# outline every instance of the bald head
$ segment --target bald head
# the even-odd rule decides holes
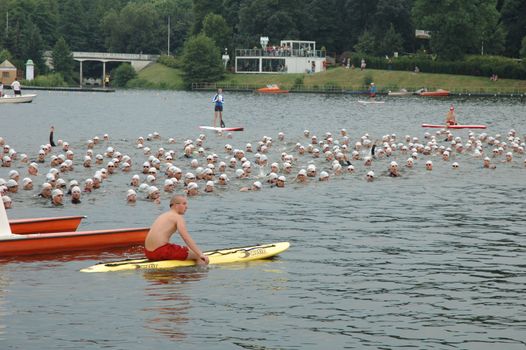
[[[179,195],[175,195],[171,198],[170,203],[170,207],[171,207],[178,204],[186,203],[187,200],[186,197]]]

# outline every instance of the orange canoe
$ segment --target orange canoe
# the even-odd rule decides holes
[[[275,85],[267,85],[266,87],[257,89],[257,92],[261,93],[276,94],[283,93],[287,93],[290,91],[288,90],[284,90],[279,88],[279,86]]]
[[[420,96],[441,97],[439,96],[449,96],[449,91],[441,89],[439,89],[435,91],[424,91],[420,93]]]
[[[62,217],[36,218],[8,220],[12,234],[27,234],[40,233],[63,232],[67,232],[76,231],[81,221],[86,216],[66,216]]]
[[[114,247],[124,247],[136,245],[142,245],[150,228],[147,227],[143,228],[131,228],[107,230],[49,233],[45,233],[17,235],[0,239],[0,257],[44,254],[82,250],[90,250]]]

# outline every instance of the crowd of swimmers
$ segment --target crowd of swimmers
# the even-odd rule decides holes
[[[374,181],[378,176],[372,169],[373,162],[385,168],[379,176],[402,177],[402,168],[415,168],[422,162],[426,171],[433,171],[433,160],[446,164],[453,170],[460,168],[463,158],[479,159],[482,168],[495,169],[499,163],[518,164],[517,158],[524,160],[522,166],[526,168],[524,153],[526,135],[519,135],[513,128],[506,135],[468,132],[467,138],[456,137],[448,128],[432,133],[425,132],[422,139],[408,135],[402,137],[392,134],[375,139],[366,134],[355,138],[350,136],[345,129],[341,129],[336,136],[327,131],[320,139],[307,130],[293,141],[289,141],[282,131],[275,138],[264,136],[252,144],[234,145],[227,143],[219,149],[213,150],[207,146],[207,136],[201,133],[196,139],[176,140],[172,138],[164,138],[157,132],[141,137],[121,150],[116,149],[108,134],[88,140],[76,150],[66,141],[58,140],[56,146],[51,136],[50,143],[43,145],[31,155],[20,154],[0,136],[0,194],[6,208],[11,208],[19,192],[27,191],[53,206],[81,203],[85,197],[105,186],[107,178],[124,175],[128,187],[114,190],[123,194],[121,199],[133,204],[138,200],[160,203],[164,192],[170,197],[176,193],[183,193],[188,197],[228,190],[247,192],[264,190],[270,188],[284,188],[291,182],[308,185],[312,181],[329,181],[333,178],[354,174],[368,182]],[[232,134],[219,135],[223,141],[233,143]],[[134,159],[125,153],[133,148]]]

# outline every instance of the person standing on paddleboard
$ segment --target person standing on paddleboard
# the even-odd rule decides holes
[[[222,117],[223,106],[224,102],[224,98],[222,94],[222,90],[220,87],[217,91],[216,95],[214,96],[212,101],[215,105],[214,110],[214,121],[213,126],[216,127],[217,119],[219,116],[220,123],[220,127],[223,128],[225,127]]]
[[[170,210],[162,214],[155,220],[150,229],[145,240],[145,255],[150,260],[195,260],[198,265],[205,265],[209,263],[209,259],[199,248],[190,235],[187,230],[185,221],[183,217],[187,209],[187,199],[183,196],[177,195],[172,197],[170,204]],[[177,230],[187,246],[180,246],[169,242],[171,237]]]
[[[369,96],[372,100],[373,99],[376,97],[377,88],[374,83],[375,82],[371,82],[369,90]]]
[[[452,125],[456,125],[458,124],[456,120],[455,110],[453,105],[451,105],[449,111],[446,116],[446,126]]]

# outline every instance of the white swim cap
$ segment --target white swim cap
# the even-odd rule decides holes
[[[59,195],[63,195],[63,192],[59,189],[54,189],[52,192],[52,197],[58,196]]]

